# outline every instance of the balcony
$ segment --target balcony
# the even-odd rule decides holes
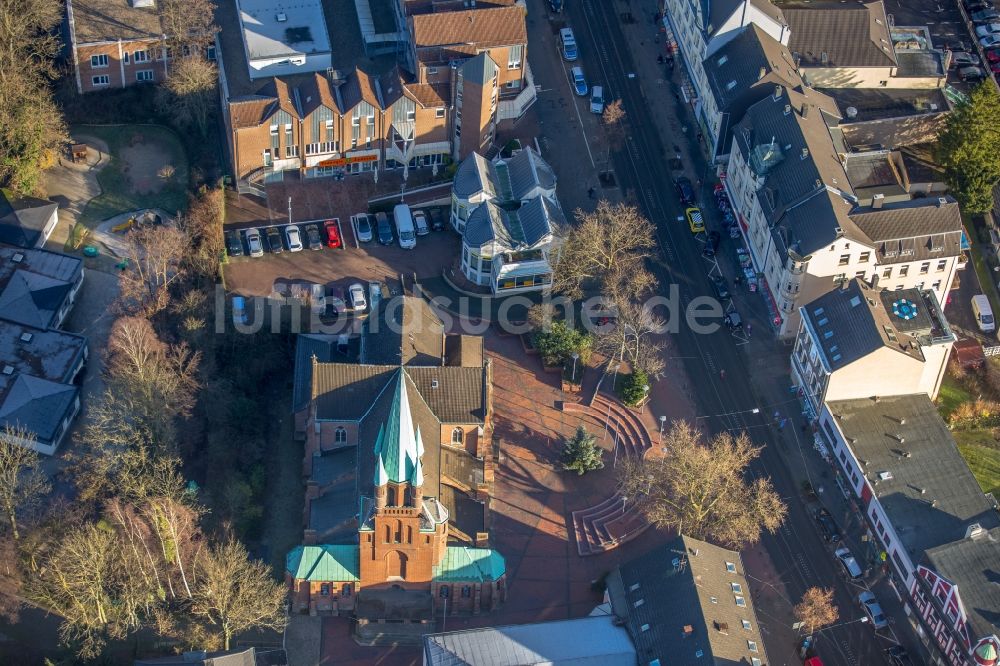
[[[525,73],[524,82],[524,86],[520,93],[512,99],[500,99],[497,114],[497,121],[514,120],[521,117],[530,106],[534,103],[537,98],[537,92],[531,70],[527,62],[524,62],[524,69]]]

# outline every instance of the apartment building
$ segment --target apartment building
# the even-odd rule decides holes
[[[825,401],[866,398],[875,395],[897,395],[923,393],[935,400],[944,375],[955,337],[933,292],[915,289],[893,290],[882,289],[855,278],[801,308],[800,323],[791,360],[792,382],[806,403],[811,418],[817,418]]]
[[[718,2],[705,2],[701,0],[666,0],[664,4],[665,20],[672,32],[686,71],[692,83],[694,99],[685,100],[693,105],[696,116],[706,136],[717,136],[716,132],[711,131],[711,119],[704,107],[704,99],[711,95],[709,80],[703,64],[705,60],[738,34],[741,28],[755,24],[766,34],[779,43],[787,45],[789,37],[789,29],[781,10],[766,0],[725,0]]]
[[[392,56],[370,57],[337,49],[357,36],[358,26],[328,25],[320,19],[308,25],[310,36],[319,43],[321,30],[328,36],[333,67],[323,58],[289,56],[278,63],[276,54],[298,48],[294,43],[287,50],[272,44],[272,60],[256,59],[249,46],[256,41],[256,32],[223,30],[218,37],[222,55],[220,78],[232,167],[239,189],[263,193],[262,184],[290,177],[338,177],[374,171],[439,168],[476,150],[490,149],[498,124],[518,117],[536,98],[526,59],[527,41],[524,8],[500,2],[463,11],[443,11],[453,6],[434,2],[421,7],[428,11],[405,17],[406,48],[397,63]],[[232,7],[220,6],[219,23],[248,25],[252,23]]]
[[[836,107],[828,96],[807,89],[805,94],[776,85],[773,95],[753,105],[735,130],[725,182],[779,336],[792,337],[799,328],[799,307],[834,289],[852,277],[869,280],[876,275],[885,289],[929,288],[942,303],[951,286],[961,253],[962,222],[957,202],[946,197],[887,202],[884,196],[873,196],[869,205],[859,205],[840,155],[836,152],[824,117],[835,118]]]
[[[868,561],[881,562],[906,606],[907,616],[932,656],[928,663],[942,663],[960,666],[995,664],[1000,643],[1000,626],[995,609],[1000,608],[1000,596],[995,573],[1000,567],[1000,519],[994,499],[983,493],[931,399],[923,392],[910,395],[882,396],[826,402],[820,417],[820,433],[835,458],[840,486],[861,506],[875,550]]]

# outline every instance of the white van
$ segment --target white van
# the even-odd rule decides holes
[[[400,247],[406,249],[413,249],[416,245],[416,239],[414,223],[408,205],[402,203],[395,206],[393,211],[393,215]]]
[[[993,332],[995,329],[995,322],[991,307],[988,298],[984,295],[980,294],[972,297],[972,308],[978,326],[982,332]]]

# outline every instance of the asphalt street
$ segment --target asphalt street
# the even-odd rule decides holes
[[[796,436],[797,423],[780,433],[772,422],[773,407],[779,403],[783,412],[797,417],[799,410],[780,374],[763,376],[743,351],[748,347],[724,327],[712,334],[696,334],[683,323],[674,338],[675,352],[681,356],[694,389],[697,407],[709,431],[746,431],[764,449],[751,474],[769,476],[788,505],[787,524],[774,535],[766,535],[762,543],[784,584],[790,603],[796,603],[808,586],[834,587],[842,625],[822,631],[818,647],[825,664],[866,665],[884,663],[883,650],[896,641],[891,626],[884,636],[876,636],[869,625],[862,623],[856,595],[862,589],[842,578],[831,549],[822,541],[812,516],[813,507],[801,500],[800,487],[790,466],[804,466],[804,456],[816,456],[805,437]],[[627,141],[613,159],[620,189],[633,192],[639,205],[656,226],[662,256],[654,267],[664,294],[671,285],[678,285],[684,307],[700,296],[713,296],[707,277],[710,271],[720,271],[719,265],[700,256],[704,240],[694,236],[678,218],[683,212],[675,193],[668,155],[652,114],[673,112],[645,96],[619,13],[628,8],[653,31],[650,16],[639,11],[637,5],[605,0],[580,0],[568,3],[565,18],[574,29],[585,68],[591,81],[602,81],[612,92],[610,99],[621,97],[627,116]],[[765,637],[772,664],[787,663],[789,633],[786,626]],[[718,219],[713,220],[709,177],[705,179],[702,206],[711,226],[721,230]],[[875,589],[884,606],[899,608],[884,582]],[[775,344],[772,362],[788,368],[788,348]],[[675,144],[687,143],[697,130],[689,118],[690,132],[671,138]],[[693,174],[707,174],[704,161],[690,165]],[[829,486],[827,497],[837,491],[831,479],[819,480]],[[799,446],[788,444],[791,437]],[[771,335],[762,329],[758,335]]]

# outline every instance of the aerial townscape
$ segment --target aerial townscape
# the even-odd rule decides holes
[[[1000,666],[1000,0],[0,0],[0,664],[166,666]]]

